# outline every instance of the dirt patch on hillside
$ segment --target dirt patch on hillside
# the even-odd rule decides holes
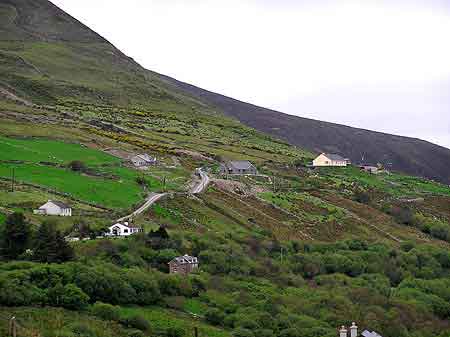
[[[267,190],[263,187],[254,185],[250,186],[238,181],[222,179],[213,179],[211,180],[217,188],[226,192],[230,192],[235,193],[239,195],[246,196],[254,196]]]

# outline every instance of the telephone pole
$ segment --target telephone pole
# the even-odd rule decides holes
[[[15,184],[15,168],[12,168],[12,172],[11,187],[11,192],[14,192]]]

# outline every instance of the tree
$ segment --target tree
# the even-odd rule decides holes
[[[74,255],[73,249],[71,247],[65,240],[61,232],[57,231],[55,223],[51,221],[44,221],[39,228],[34,243],[34,257],[37,261],[51,263],[61,263],[73,259]]]
[[[76,160],[69,163],[68,166],[72,171],[78,172],[82,172],[86,170],[86,166],[82,161]]]
[[[7,259],[16,259],[25,252],[28,246],[30,235],[30,228],[23,214],[17,212],[8,216],[5,223],[5,226],[2,232],[1,241],[1,255]]]

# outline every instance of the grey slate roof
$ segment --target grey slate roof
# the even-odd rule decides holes
[[[329,154],[325,153],[324,155],[328,158],[334,161],[345,161],[347,160],[343,157],[337,154]]]
[[[56,205],[62,209],[69,209],[70,207],[70,206],[60,201],[55,201],[51,200],[48,202],[50,202]]]
[[[187,255],[186,255],[178,257],[177,257],[172,260],[171,263],[174,262],[178,264],[194,264],[198,263],[198,259],[199,258]]]
[[[227,167],[236,169],[241,170],[245,170],[249,169],[254,166],[253,165],[251,162],[247,161],[230,161],[226,163],[226,165]]]
[[[368,330],[364,330],[366,331],[363,331],[361,335],[364,337],[383,337],[374,331],[370,332]]]

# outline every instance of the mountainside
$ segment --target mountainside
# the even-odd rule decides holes
[[[437,180],[450,184],[450,172],[448,168],[450,164],[450,150],[423,140],[393,135],[361,129],[289,115],[243,102],[178,81],[169,77],[163,76],[170,84],[191,94],[209,104],[217,107],[227,115],[237,119],[246,125],[285,140],[294,145],[300,146],[317,153],[323,152],[340,154],[356,163],[361,163],[363,159],[365,163],[374,164],[381,163],[387,167],[410,174]]]
[[[357,164],[363,160],[370,164],[381,163],[394,170],[443,182],[450,183],[450,150],[421,140],[370,131],[288,115],[222,96],[144,69],[97,34],[47,1],[1,0],[0,5],[0,62],[0,95],[7,93],[36,103],[53,105],[62,100],[79,100],[106,104],[163,106],[162,110],[169,104],[191,106],[197,110],[209,113],[220,112],[237,119],[246,125],[316,153],[325,152],[337,153],[349,158]]]
[[[361,329],[375,330],[385,337],[449,337],[450,329],[450,189],[448,185],[395,172],[369,173],[353,166],[315,169],[307,165],[316,154],[288,143],[283,130],[270,130],[276,125],[303,120],[285,115],[258,130],[249,126],[254,119],[239,121],[243,106],[247,113],[260,109],[265,123],[278,114],[207,92],[144,69],[105,40],[45,0],[0,0],[0,217],[0,334],[22,337],[206,337],[337,337],[338,327],[356,322]],[[251,161],[258,174],[225,174],[220,167],[226,159]],[[186,259],[197,256],[199,264],[188,276],[169,268],[169,264]],[[71,209],[71,216],[45,215],[47,200]],[[404,138],[366,132],[374,137],[388,138],[408,151]],[[149,166],[131,160],[141,153],[157,159]],[[325,129],[348,130],[348,135],[357,130],[323,123]],[[311,130],[320,122],[305,120]],[[440,161],[441,155],[430,157],[432,163]],[[276,138],[267,133],[277,131]]]

